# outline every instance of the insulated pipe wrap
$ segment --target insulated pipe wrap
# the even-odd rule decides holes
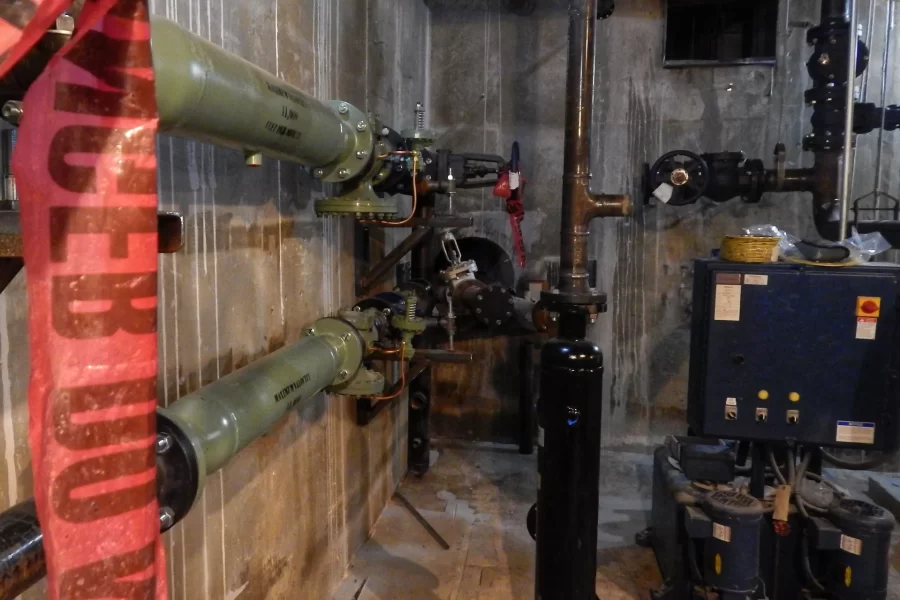
[[[191,138],[296,162],[312,167],[320,167],[345,160],[355,147],[355,130],[331,108],[273,75],[182,28],[171,20],[155,17],[151,19],[153,60],[156,78],[156,90],[161,132]]]

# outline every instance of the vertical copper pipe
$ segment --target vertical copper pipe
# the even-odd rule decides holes
[[[613,216],[628,216],[631,206],[627,196],[593,196],[590,192],[590,151],[593,108],[595,46],[596,0],[571,0],[569,11],[569,46],[567,80],[564,162],[564,179],[562,188],[560,290],[563,295],[583,295],[589,293],[588,248],[590,221],[596,217]]]

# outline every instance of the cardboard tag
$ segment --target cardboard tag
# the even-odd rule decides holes
[[[782,485],[777,490],[775,498],[773,520],[787,522],[789,518],[792,491],[792,487],[789,485]]]
[[[653,196],[663,203],[668,203],[671,199],[674,191],[674,187],[667,183],[663,183],[653,192]]]

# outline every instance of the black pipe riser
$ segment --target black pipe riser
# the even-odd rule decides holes
[[[539,434],[538,458],[540,478],[538,497],[537,527],[536,600],[595,600],[595,590],[602,408],[603,357],[599,348],[586,340],[553,339],[544,346],[541,356],[541,394],[538,402]]]

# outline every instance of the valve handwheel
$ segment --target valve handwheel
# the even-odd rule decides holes
[[[709,182],[709,168],[705,160],[697,154],[684,150],[676,150],[665,154],[651,167],[650,174],[651,193],[655,193],[662,186],[669,186],[670,197],[666,203],[675,206],[684,206],[695,202],[706,192]]]

